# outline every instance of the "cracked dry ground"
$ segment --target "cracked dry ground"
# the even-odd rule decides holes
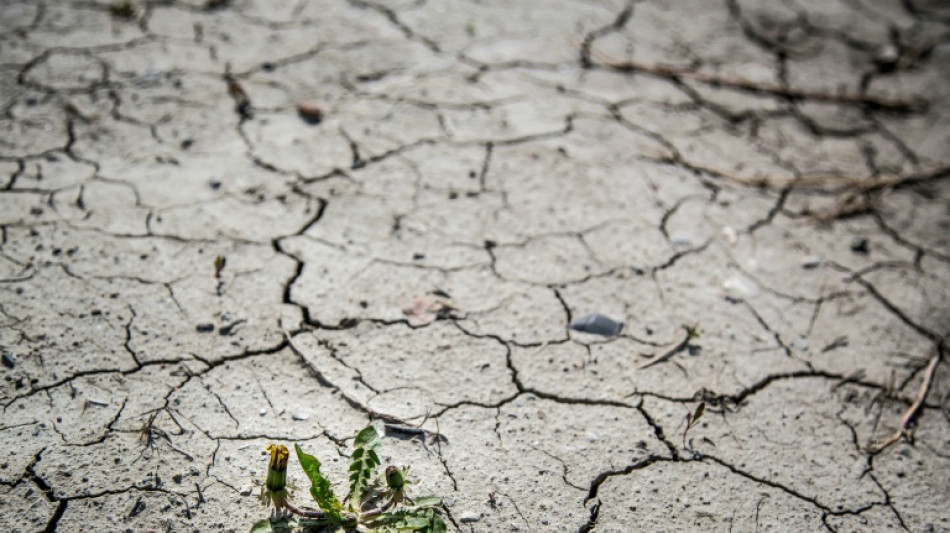
[[[32,1],[0,4],[0,244],[0,523],[5,531],[245,531],[266,513],[255,500],[267,442],[300,442],[340,480],[354,435],[381,412],[441,432],[445,443],[389,432],[383,460],[412,465],[416,494],[444,494],[451,529],[463,531],[949,531],[950,522],[950,362],[941,343],[950,323],[950,12],[937,0],[748,1],[744,0],[466,2],[439,0],[376,2]],[[621,335],[608,339],[571,331],[570,320],[593,311],[626,323]],[[707,416],[683,439],[684,415],[703,401]],[[442,305],[435,317],[404,313],[414,302]],[[321,122],[297,116],[301,101],[322,108]],[[695,325],[700,335],[681,348],[683,325]]]

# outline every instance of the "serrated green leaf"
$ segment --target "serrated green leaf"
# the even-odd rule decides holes
[[[385,532],[412,531],[427,533],[446,533],[446,526],[441,517],[432,509],[401,509],[384,513],[373,520],[371,525],[377,533]]]
[[[705,409],[705,404],[704,402],[697,406],[692,418],[692,423],[694,424],[703,416]]]
[[[265,519],[258,522],[253,525],[249,533],[268,533],[287,532],[292,530],[296,525],[294,518],[285,519],[275,520]]]
[[[415,509],[424,509],[434,507],[438,507],[442,502],[442,498],[434,496],[427,496],[415,498],[412,507]]]
[[[432,521],[428,530],[426,533],[446,533],[447,527],[443,519],[439,515],[435,515],[432,517]]]
[[[349,466],[350,480],[348,497],[349,507],[354,511],[358,509],[364,492],[373,476],[375,469],[380,463],[374,449],[380,445],[380,439],[379,435],[373,426],[369,426],[360,431],[354,441],[354,449],[351,455],[351,462]]]
[[[362,448],[367,450],[371,450],[379,446],[380,442],[380,437],[376,430],[373,426],[368,426],[359,432],[354,443],[354,448]]]
[[[320,472],[321,463],[314,457],[303,452],[299,445],[295,445],[295,450],[299,461],[303,470],[311,482],[310,493],[320,509],[325,513],[328,521],[334,524],[340,524],[342,521],[340,514],[342,510],[342,506],[334,494],[330,483]]]
[[[427,528],[430,524],[430,519],[427,517],[421,516],[406,516],[403,520],[396,524],[397,528],[408,530],[417,530]]]
[[[273,531],[269,520],[265,519],[254,524],[251,529],[249,533],[268,533]]]

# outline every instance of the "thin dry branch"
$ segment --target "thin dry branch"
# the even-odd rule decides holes
[[[636,371],[640,371],[651,367],[667,360],[677,353],[681,351],[688,346],[690,340],[696,336],[695,331],[695,327],[693,328],[684,327],[684,335],[683,339],[676,343],[661,355],[654,359],[636,367]]]
[[[863,178],[857,178],[845,176],[825,175],[804,175],[791,183],[797,188],[810,188],[824,190],[831,192],[840,192],[869,193],[889,190],[926,183],[950,177],[950,166],[943,166],[907,175],[885,175]]]
[[[842,196],[837,205],[826,211],[812,215],[813,221],[824,222],[865,214],[874,211],[883,194],[889,191],[903,187],[918,185],[950,177],[950,167],[945,166],[909,175],[889,175],[865,179],[835,176],[803,176],[794,182],[794,188],[805,188],[809,187],[827,189],[829,184],[835,184],[834,190]]]
[[[725,87],[748,92],[766,94],[796,100],[804,100],[852,105],[867,106],[897,112],[920,112],[926,110],[928,103],[921,99],[900,100],[866,95],[802,90],[774,84],[757,82],[740,78],[731,78],[699,72],[686,68],[632,61],[621,61],[590,47],[589,54],[596,61],[595,65],[599,65],[621,72],[639,72],[670,79],[687,79],[715,87]]]
[[[877,454],[905,437],[911,437],[911,426],[917,418],[930,390],[937,367],[942,359],[942,345],[943,341],[939,341],[936,350],[927,367],[924,374],[924,378],[915,400],[903,415],[899,429],[892,435],[878,445],[870,447],[870,453]]]

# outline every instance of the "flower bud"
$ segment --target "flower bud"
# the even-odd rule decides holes
[[[283,445],[270,444],[265,448],[270,455],[267,477],[261,493],[261,501],[266,506],[272,502],[278,512],[287,506],[285,505],[289,498],[289,493],[286,486],[286,478],[289,453],[287,447]]]

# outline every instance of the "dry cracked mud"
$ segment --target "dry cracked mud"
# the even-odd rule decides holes
[[[411,463],[416,492],[442,494],[451,531],[950,531],[950,363],[945,342],[950,324],[950,11],[941,0],[522,0],[231,0],[2,0],[0,8],[0,519],[3,531],[246,531],[263,516],[254,482],[266,471],[265,444],[297,442],[326,461],[330,476],[344,476],[346,452],[359,429],[381,416],[418,424],[445,437],[438,441],[391,430],[384,439],[384,462]],[[570,321],[591,312],[625,323],[620,335],[608,338],[570,330]],[[685,436],[685,416],[703,402],[707,413]]]

